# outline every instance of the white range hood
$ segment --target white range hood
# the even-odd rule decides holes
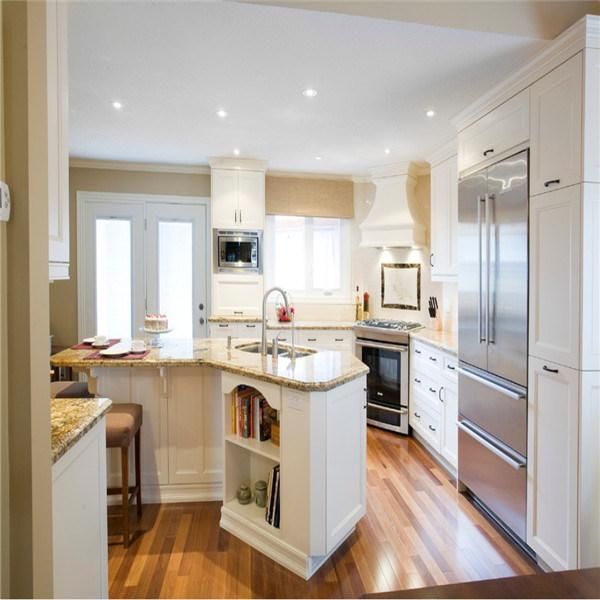
[[[427,243],[427,234],[426,227],[417,221],[411,209],[411,204],[413,200],[417,168],[413,163],[401,163],[370,169],[371,180],[376,186],[375,197],[370,211],[365,219],[359,226],[361,230],[361,246],[387,248],[397,247],[408,248],[417,248],[424,247]]]

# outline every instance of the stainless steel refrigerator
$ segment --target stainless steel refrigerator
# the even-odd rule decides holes
[[[459,480],[490,513],[522,541],[526,538],[527,390],[528,308],[528,151],[523,151],[459,181],[459,216],[458,239],[459,281]]]

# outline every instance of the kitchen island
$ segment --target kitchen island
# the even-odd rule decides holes
[[[142,448],[142,485],[145,499],[150,502],[223,500],[220,526],[302,577],[309,578],[350,534],[366,511],[366,436],[365,385],[367,367],[350,352],[318,351],[296,358],[266,356],[250,351],[254,340],[236,340],[230,349],[224,339],[166,340],[162,348],[156,348],[143,358],[90,358],[91,350],[66,350],[52,357],[53,367],[71,367],[87,375],[91,390],[116,402],[136,402],[143,405]],[[232,399],[239,389],[255,389],[279,415],[280,444],[243,437],[233,431]],[[271,470],[280,465],[280,528],[267,523],[264,509],[253,503],[239,504],[236,494],[242,484],[253,486],[258,479],[267,481]],[[117,457],[109,457],[109,485],[117,484],[119,471]]]

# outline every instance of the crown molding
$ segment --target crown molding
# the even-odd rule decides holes
[[[587,16],[582,18],[561,34],[528,63],[489,91],[450,120],[459,132],[479,119],[496,107],[509,99],[579,52],[587,45],[589,40],[600,38],[600,21],[598,17]]]
[[[346,181],[354,181],[354,176],[346,174],[320,173],[316,172],[279,171],[273,170],[275,171],[268,170],[266,175],[270,177],[282,177],[293,178],[312,179]]]
[[[163,163],[145,163],[87,159],[81,159],[73,156],[69,161],[70,168],[101,169],[108,170],[167,173],[190,174],[197,174],[210,175],[210,170],[208,166],[182,165]]]
[[[256,171],[267,171],[267,161],[244,158],[222,157],[209,157],[208,161],[210,168],[232,169]]]
[[[453,137],[452,139],[445,143],[437,146],[435,150],[428,154],[427,161],[433,167],[458,154],[458,142],[457,137]]]
[[[588,15],[585,17],[586,25],[586,47],[596,48],[600,48],[600,16],[592,15]]]

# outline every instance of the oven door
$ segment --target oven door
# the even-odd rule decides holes
[[[218,234],[218,266],[220,270],[248,270],[259,271],[259,257],[258,237],[241,235],[230,235]]]
[[[356,355],[368,366],[370,370],[367,376],[367,423],[401,433],[408,434],[408,350],[407,346],[378,342],[356,338]]]

